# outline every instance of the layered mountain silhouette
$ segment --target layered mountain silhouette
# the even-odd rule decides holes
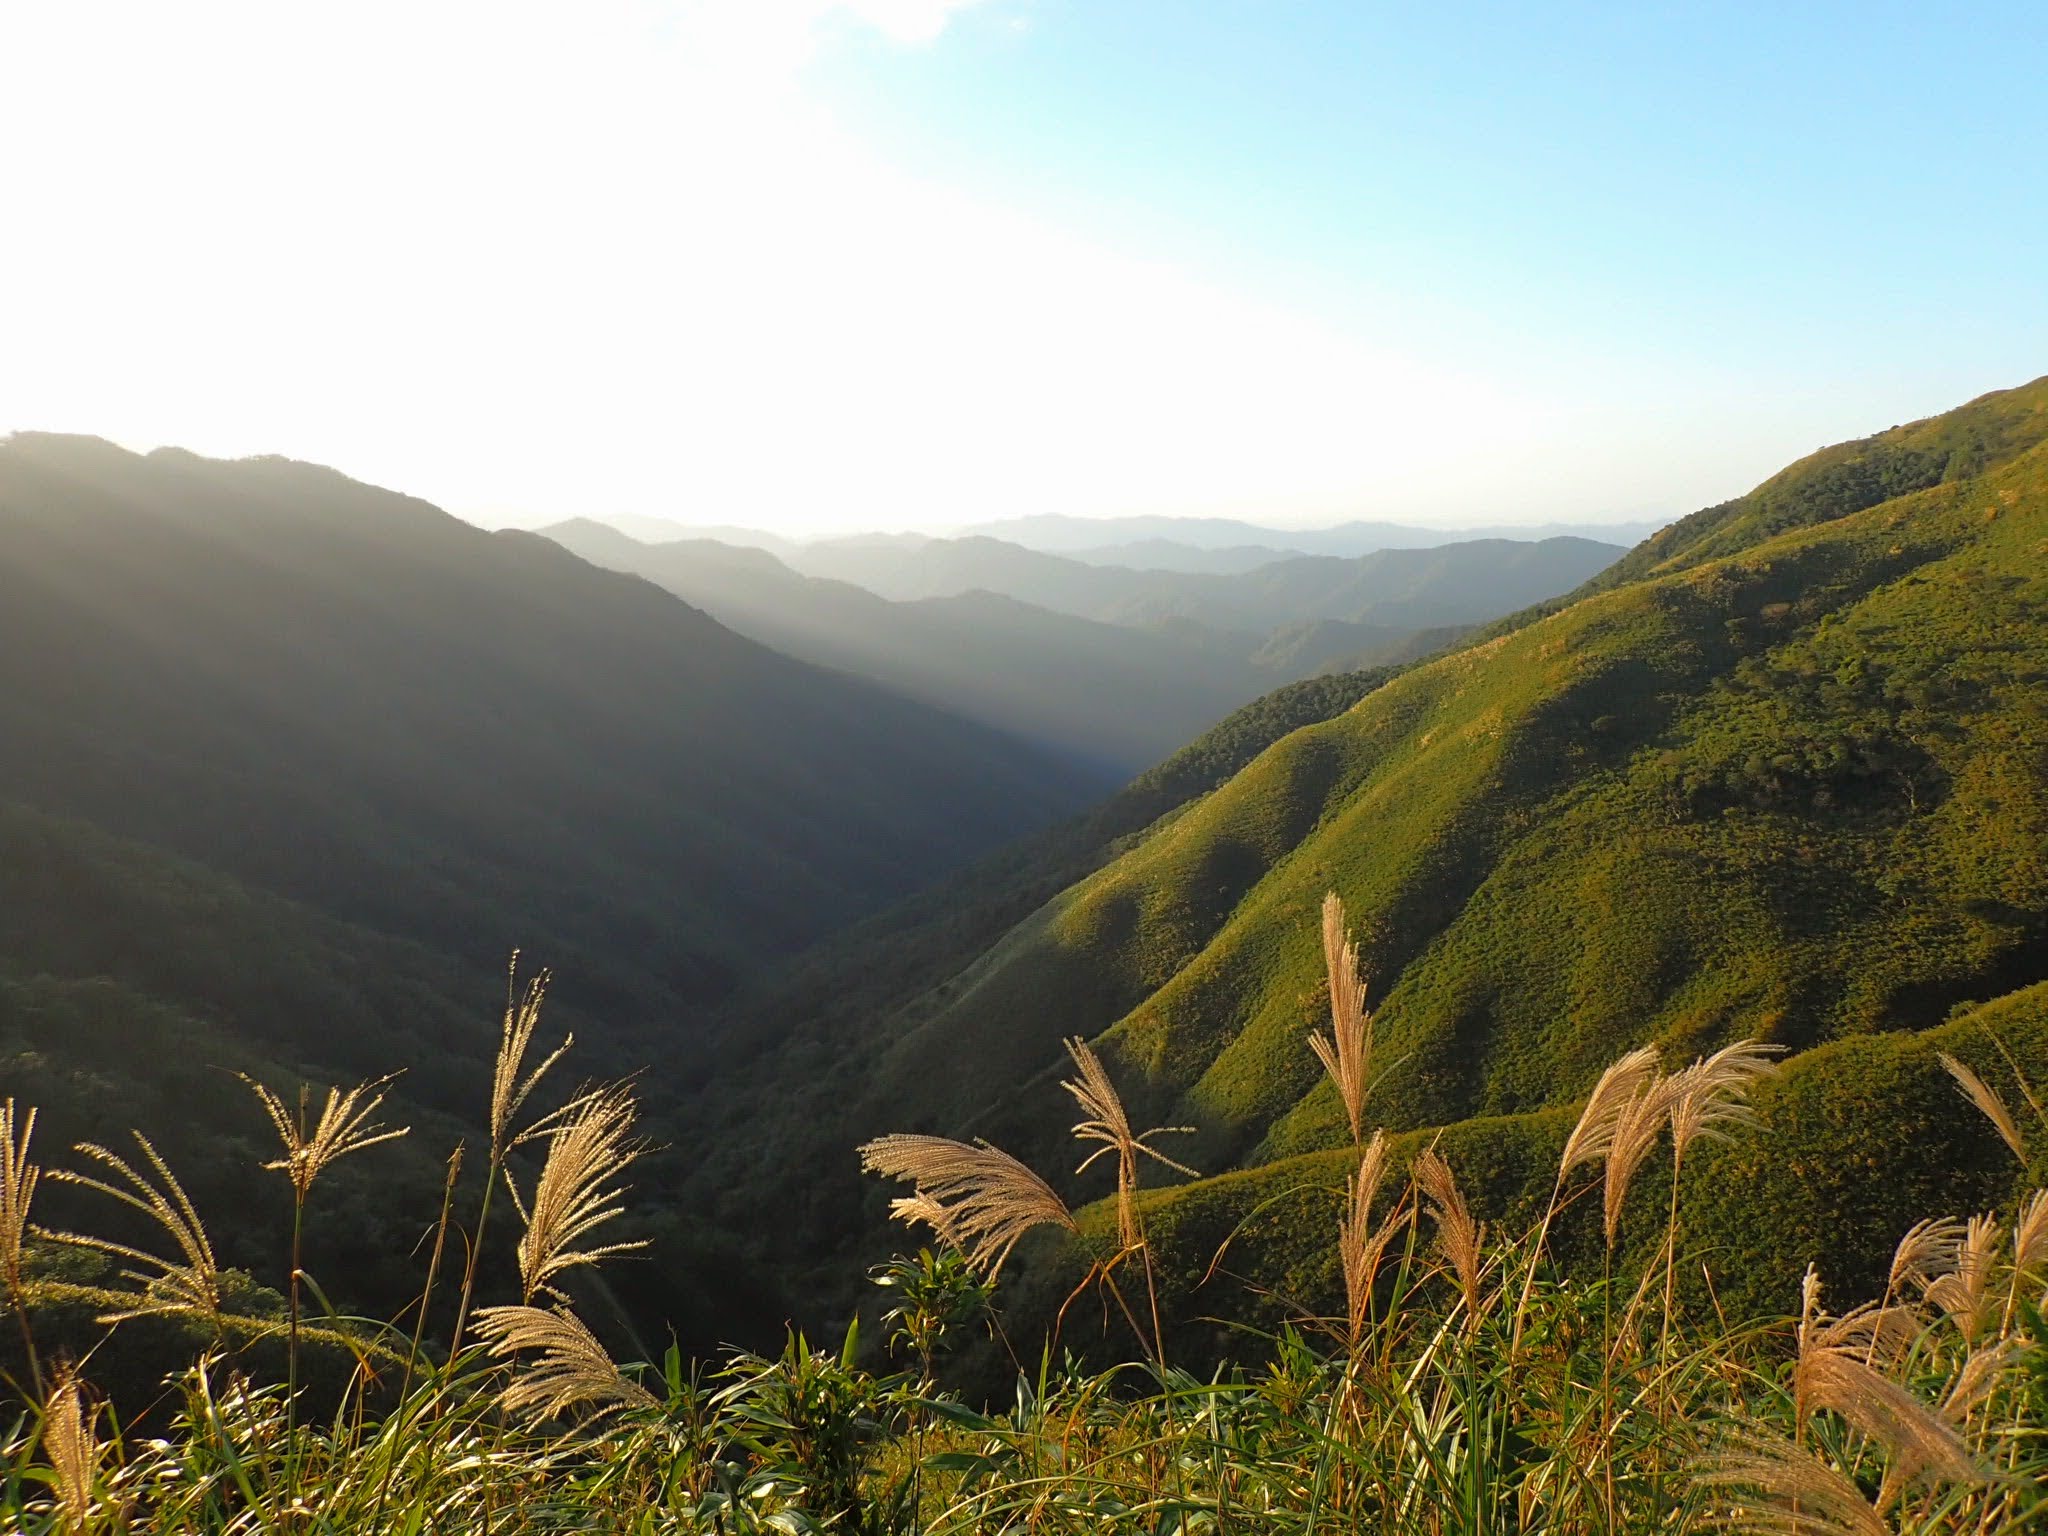
[[[7,1090],[42,1105],[52,1144],[127,1123],[150,1126],[197,1191],[240,1190],[253,1103],[223,1068],[322,1082],[407,1068],[405,1112],[475,1122],[485,1098],[507,951],[520,944],[558,971],[557,1025],[578,1027],[581,1072],[653,1071],[650,1103],[705,1071],[705,1010],[740,983],[972,858],[1094,800],[1115,781],[1065,758],[866,682],[784,658],[643,581],[599,570],[543,538],[486,533],[415,500],[284,459],[215,462],[167,449],[141,457],[97,440],[24,434],[0,444],[0,1027]],[[367,1196],[335,1229],[362,1254],[341,1264],[347,1290],[379,1300],[376,1254],[406,1252]],[[402,1147],[390,1177],[418,1180],[431,1210],[439,1171],[411,1166]]]
[[[918,697],[1128,773],[1150,766],[1279,681],[1406,660],[1436,650],[1471,626],[1583,582],[1621,551],[1585,541],[1486,542],[1344,560],[1298,559],[1223,578],[1096,566],[994,542],[879,538],[808,545],[785,556],[814,569],[844,568],[844,580],[803,574],[766,551],[699,538],[644,544],[601,522],[578,520],[544,529],[545,534],[595,564],[644,576],[742,632],[790,654],[871,677]]]
[[[1578,538],[1464,540],[1421,549],[1385,549],[1353,557],[1295,555],[1234,572],[1177,571],[1097,564],[986,538],[818,540],[786,555],[804,573],[851,582],[891,599],[912,600],[989,591],[1079,617],[1127,625],[1187,620],[1218,629],[1263,633],[1280,627],[1325,619],[1403,628],[1473,623],[1571,589],[1619,556],[1621,547]]]
[[[1317,910],[1331,889],[1346,901],[1376,1001],[1380,1072],[1367,1119],[1413,1138],[1441,1137],[1492,1217],[1511,1217],[1545,1195],[1572,1108],[1610,1059],[1648,1042],[1673,1066],[1738,1037],[1761,1037],[1796,1053],[1760,1106],[1772,1137],[1700,1164],[1702,1224],[1742,1256],[1728,1301],[1783,1309],[1795,1254],[1833,1252],[1848,1285],[1867,1275],[1929,1202],[1996,1198],[2013,1170],[1988,1128],[1961,1110],[1934,1053],[1957,1051],[2019,1099],[2011,1062],[2048,1069],[2048,379],[1803,460],[1749,494],[1680,521],[1566,598],[1505,621],[1478,642],[1392,675],[1314,723],[1289,724],[1218,785],[1189,781],[1140,836],[1100,842],[1093,867],[994,936],[960,927],[958,947],[914,909],[870,940],[901,967],[860,1013],[796,1032],[783,1048],[802,1070],[750,1063],[757,1080],[838,1084],[836,1105],[802,1091],[775,1133],[778,1165],[830,1169],[829,1181],[778,1194],[813,1202],[789,1230],[853,1236],[862,1199],[845,1146],[889,1129],[987,1135],[1056,1174],[1067,1159],[1059,1039],[1093,1038],[1150,1120],[1202,1128],[1176,1152],[1213,1177],[1153,1196],[1154,1241],[1177,1286],[1195,1286],[1230,1242],[1231,1268],[1296,1295],[1334,1284],[1327,1228],[1351,1149],[1340,1109],[1305,1040],[1325,1011]],[[1029,870],[990,873],[989,891],[1030,889]]]
[[[1612,522],[1481,525],[1450,529],[1375,520],[1354,520],[1322,528],[1291,529],[1230,518],[1159,515],[1092,517],[1047,513],[973,524],[959,531],[964,536],[987,537],[1097,562],[1200,569],[1209,567],[1178,565],[1193,552],[1215,554],[1250,548],[1288,553],[1353,557],[1385,549],[1427,548],[1442,544],[1492,538],[1539,540],[1552,537],[1577,537],[1601,542],[1633,544],[1662,527],[1664,519],[1619,519]],[[1154,560],[1122,559],[1122,550],[1154,550]]]

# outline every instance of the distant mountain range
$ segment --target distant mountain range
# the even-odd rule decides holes
[[[1317,916],[1326,891],[1345,900],[1376,1010],[1377,1067],[1365,1114],[1406,1156],[1435,1145],[1476,1189],[1474,1216],[1520,1228],[1543,1206],[1577,1107],[1609,1061],[1649,1044],[1669,1069],[1745,1036],[1794,1053],[1756,1098],[1759,1130],[1685,1164],[1687,1239],[1713,1255],[1713,1304],[1738,1317],[1783,1312],[1813,1257],[1845,1295],[1879,1295],[1897,1238],[1928,1210],[1990,1210],[2040,1183],[1959,1099],[1937,1053],[1956,1053],[2014,1104],[2037,1101],[2048,1063],[2048,378],[1803,459],[1748,493],[1675,522],[1572,592],[1541,602],[1422,664],[1261,699],[1098,814],[1094,834],[1003,857],[812,955],[794,974],[799,996],[835,999],[821,1017],[772,992],[747,1003],[734,1027],[757,1050],[706,1103],[779,1149],[760,1178],[721,1155],[701,1169],[703,1199],[778,1212],[810,1274],[832,1242],[882,1241],[880,1202],[844,1148],[889,1130],[986,1136],[1068,1184],[1063,1038],[1091,1037],[1142,1123],[1197,1126],[1173,1151],[1207,1176],[1147,1198],[1147,1245],[1179,1316],[1211,1316],[1219,1270],[1276,1299],[1266,1323],[1342,1309],[1330,1231],[1358,1150],[1306,1038],[1328,1015]],[[1007,1279],[1013,1323],[1057,1307],[1076,1274]],[[1598,1210],[1559,1221],[1556,1250],[1598,1276],[1603,1248]],[[1661,1232],[1666,1191],[1655,1182],[1623,1219],[1624,1241]]]
[[[659,1063],[654,1105],[705,1069],[703,1023],[712,1004],[795,953],[973,858],[1097,799],[1115,780],[1101,771],[876,685],[779,655],[643,581],[603,571],[533,534],[490,534],[415,500],[284,459],[218,462],[167,449],[141,457],[94,439],[21,434],[0,444],[0,1090],[40,1105],[51,1146],[147,1127],[202,1203],[247,1202],[254,1103],[224,1068],[248,1070],[291,1092],[302,1073],[324,1083],[407,1069],[400,1112],[473,1127],[488,1095],[506,953],[519,944],[559,970],[553,1026],[578,1028],[575,1072],[619,1074]],[[385,1227],[390,1189],[346,1191],[323,1275],[384,1310],[402,1303],[414,1233]],[[690,1307],[684,1274],[703,1238],[679,1227],[633,1283],[665,1291],[652,1313]],[[378,1167],[431,1204],[441,1176],[403,1145]]]
[[[1494,538],[1528,541],[1567,537],[1631,545],[1650,535],[1669,519],[1624,519],[1609,523],[1573,523],[1476,525],[1452,529],[1359,519],[1323,528],[1287,529],[1233,519],[1155,515],[1094,518],[1052,513],[978,523],[956,530],[958,535],[1000,539],[1035,549],[1124,564],[1123,552],[1133,547],[1151,551],[1155,561],[1171,561],[1183,550],[1217,552],[1249,547],[1295,553],[1353,557],[1384,549],[1428,548],[1442,544]]]
[[[594,512],[587,515],[647,544],[699,539],[767,550],[805,573],[840,576],[891,549],[906,553],[928,542],[958,542],[989,539],[1090,564],[1187,573],[1233,574],[1303,554],[1352,558],[1385,549],[1420,549],[1489,539],[1534,542],[1564,537],[1632,547],[1669,521],[1657,519],[1436,528],[1377,521],[1355,521],[1319,529],[1286,529],[1230,519],[1157,516],[1093,518],[1048,514],[968,525],[945,535],[872,532],[812,539],[797,539],[743,526],[693,524],[646,515]]]
[[[697,538],[647,545],[597,521],[577,520],[542,531],[592,563],[644,576],[736,629],[790,654],[871,677],[944,707],[1130,773],[1158,761],[1245,702],[1291,678],[1412,659],[1446,644],[1462,630],[1571,588],[1623,552],[1577,539],[1524,544],[1494,541],[1341,560],[1295,557],[1237,575],[1182,574],[1087,564],[986,538],[949,540],[876,537],[811,545],[787,552],[796,569],[766,551]]]
[[[1075,616],[1131,626],[1183,619],[1216,628],[1259,632],[1319,620],[1412,628],[1476,623],[1568,590],[1624,553],[1620,546],[1567,537],[1530,541],[1485,539],[1413,549],[1386,549],[1351,557],[1292,555],[1245,570],[1223,573],[1188,572],[1094,564],[978,535],[958,539],[825,541],[804,546],[786,558],[804,574],[848,581],[895,600],[913,600],[987,590]]]

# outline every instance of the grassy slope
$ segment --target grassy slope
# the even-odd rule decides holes
[[[1655,1039],[1674,1057],[1750,1032],[1795,1045],[1938,1022],[1951,1005],[2040,981],[2048,948],[2048,447],[2048,380],[1796,465],[1741,501],[1694,519],[1640,578],[1400,677],[1339,717],[1287,735],[1222,787],[1034,915],[957,981],[954,1000],[875,1064],[900,1124],[969,1128],[1052,1160],[1065,1115],[1050,1082],[1060,1034],[1104,1035],[1134,1096],[1160,1117],[1204,1126],[1192,1160],[1207,1169],[1256,1164],[1336,1141],[1335,1107],[1302,1040],[1323,1009],[1314,912],[1330,887],[1358,914],[1391,1072],[1370,1111],[1397,1129],[1568,1104],[1624,1045]]]
[[[1152,827],[1226,782],[1273,742],[1303,726],[1338,714],[1393,675],[1390,668],[1291,683],[1244,707],[1089,813],[1023,841],[821,946],[729,1011],[715,1057],[721,1066],[697,1112],[706,1123],[695,1180],[707,1205],[723,1204],[730,1224],[756,1234],[781,1254],[812,1253],[851,1236],[858,1218],[860,1184],[844,1151],[894,1113],[890,1087],[871,1072],[872,1061],[949,1010],[960,990],[959,972],[1065,888],[1103,867]],[[756,1200],[772,1179],[779,1220],[761,1224]]]

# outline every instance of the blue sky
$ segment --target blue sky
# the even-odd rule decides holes
[[[1494,6],[999,0],[592,0],[584,5],[375,0],[336,10],[223,0],[173,7],[82,1],[11,8],[0,20],[0,142],[15,143],[9,204],[33,238],[0,243],[0,285],[17,300],[0,424],[322,459],[486,519],[529,521],[610,509],[810,531],[955,524],[1023,512],[1213,512],[1303,524],[1359,515],[1492,522],[1676,513],[1738,492],[1800,453],[2048,372],[2047,6],[1858,4]]]
[[[1743,4],[1461,5],[1083,3],[1047,0],[965,14],[943,47],[909,52],[852,32],[814,68],[818,91],[891,157],[934,177],[973,183],[1048,218],[1163,251],[1232,282],[1255,284],[1407,342],[1450,326],[1460,342],[1531,359],[1602,359],[1773,390],[1783,379],[1843,390],[1856,410],[1888,397],[1928,406],[2048,369],[2048,8],[2040,5]]]

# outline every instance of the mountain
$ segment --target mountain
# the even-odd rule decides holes
[[[1176,1153],[1210,1176],[1150,1198],[1157,1252],[1179,1316],[1207,1310],[1186,1296],[1230,1241],[1230,1271],[1312,1303],[1330,1298],[1330,1195],[1355,1152],[1305,1037],[1325,1010],[1316,913],[1326,890],[1345,899],[1375,997],[1382,1077],[1368,1118],[1414,1140],[1439,1136],[1488,1220],[1525,1218],[1544,1194],[1576,1104],[1605,1064],[1633,1045],[1655,1044],[1668,1065],[1746,1035],[1796,1052],[1760,1106],[1779,1141],[1736,1144],[1688,1166],[1708,1230],[1718,1234],[1717,1294],[1729,1308],[1783,1308],[1808,1254],[1826,1253],[1847,1294],[1870,1280],[1904,1227],[1931,1209],[1971,1210],[2002,1193],[2012,1165],[1941,1074],[1934,1049],[1955,1049],[2019,1103],[2011,1057],[2036,1085],[2048,1078],[2048,378],[1802,461],[1748,494],[1683,521],[1583,589],[1462,649],[1391,675],[1342,711],[1283,733],[1213,790],[1196,788],[990,942],[927,948],[894,1001],[798,1047],[807,1079],[859,1087],[786,1123],[749,1122],[808,1176],[802,1193],[747,1187],[735,1199],[802,1198],[814,1244],[874,1231],[881,1192],[861,1189],[844,1146],[896,1128],[985,1135],[1056,1174],[1067,1158],[1059,1039],[1092,1038],[1146,1122],[1201,1126]]]
[[[698,539],[643,545],[599,523],[573,520],[543,532],[596,566],[641,575],[736,629],[785,653],[885,682],[895,689],[1129,775],[1157,761],[1290,672],[1254,663],[1259,636],[1221,634],[1198,627],[1151,631],[1096,623],[987,592],[903,602],[890,601],[852,583],[802,576],[768,554]],[[1392,638],[1399,645],[1411,638],[1405,630]]]
[[[1158,537],[1117,544],[1110,544],[1060,551],[1069,557],[1087,564],[1207,574],[1232,574],[1252,570],[1302,552],[1259,545],[1237,545],[1215,548],[1192,545]]]
[[[645,582],[599,570],[532,534],[488,534],[420,502],[284,459],[214,462],[169,449],[141,457],[92,439],[21,434],[0,445],[0,1090],[35,1095],[59,1136],[111,1123],[197,1077],[206,1103],[230,1099],[211,1135],[244,1138],[262,1129],[224,1065],[326,1081],[409,1066],[406,1112],[474,1119],[485,1097],[506,951],[521,943],[559,970],[558,1017],[581,1034],[579,1070],[620,1072],[663,1063],[651,1100],[702,1073],[703,1025],[713,1004],[801,949],[997,846],[1095,800],[1111,781],[1010,736],[759,646]],[[210,1191],[237,1189],[230,1146],[148,1121]],[[380,1234],[375,1200],[342,1228],[366,1242]],[[166,1051],[182,1062],[158,1084]]]
[[[1068,554],[1085,560],[1105,546],[1169,546],[1171,550],[1222,552],[1249,545],[1289,553],[1353,557],[1383,549],[1424,548],[1476,539],[1499,538],[1533,541],[1557,536],[1631,545],[1661,528],[1663,519],[1632,519],[1606,523],[1551,523],[1540,525],[1489,525],[1450,529],[1361,520],[1315,529],[1285,529],[1233,519],[1155,515],[1093,518],[1058,514],[1036,514],[975,524],[957,530],[957,537],[988,537],[1045,552]],[[1192,557],[1170,553],[1153,563],[1168,569],[1206,569],[1182,563]]]
[[[1359,562],[1299,560],[1236,577],[1208,578],[1093,567],[988,541],[846,540],[867,580],[897,592],[985,580],[1059,602],[1089,602],[1128,621],[1113,624],[987,589],[891,601],[850,581],[803,576],[766,553],[695,539],[643,545],[602,524],[580,519],[542,531],[592,563],[644,576],[748,635],[787,653],[879,680],[906,693],[1127,773],[1148,767],[1278,681],[1411,659],[1448,644],[1462,628],[1572,586],[1619,551],[1576,543],[1458,545],[1423,554],[1374,556]],[[1331,610],[1373,614],[1374,623],[1315,617]]]
[[[1348,557],[1296,556],[1228,574],[1101,566],[984,537],[953,539],[820,541],[792,554],[791,561],[806,574],[853,583],[890,599],[905,601],[989,591],[1078,617],[1131,626],[1184,618],[1219,629],[1259,631],[1325,619],[1407,628],[1476,623],[1572,589],[1624,552],[1617,546],[1562,536],[1534,542],[1490,539]]]

